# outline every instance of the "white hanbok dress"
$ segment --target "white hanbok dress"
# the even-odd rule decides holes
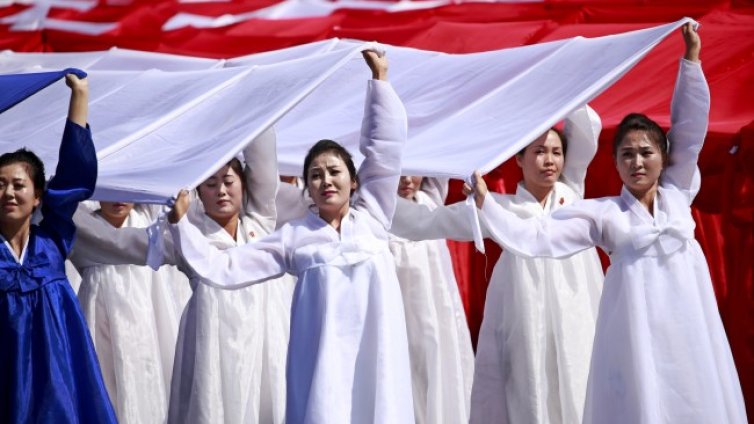
[[[624,187],[619,196],[579,201],[546,217],[524,220],[503,208],[488,195],[481,211],[482,220],[500,244],[522,256],[566,257],[597,245],[611,254],[611,265],[606,274],[595,337],[584,418],[584,423],[747,423],[746,415],[737,373],[717,307],[705,257],[694,235],[694,225],[689,207],[698,191],[700,179],[696,163],[706,134],[709,105],[709,90],[699,64],[682,59],[672,105],[669,165],[662,174],[652,214]]]
[[[505,249],[494,268],[487,291],[484,314],[477,347],[471,403],[471,423],[576,423],[581,421],[598,305],[603,279],[602,268],[596,250],[590,249],[564,260],[520,257]],[[587,166],[595,155],[601,126],[599,116],[586,106],[567,116],[565,130],[568,141],[567,154],[561,178],[546,199],[544,207],[520,183],[514,195],[490,194],[490,198],[502,207],[522,218],[545,216],[581,198],[583,194]],[[393,231],[412,239],[447,237],[456,240],[470,240],[474,237],[469,223],[467,205],[460,203],[431,211],[401,201],[396,212]]]
[[[199,230],[185,218],[170,227],[176,245],[192,268],[203,277],[206,284],[227,288],[237,288],[289,273],[298,277],[293,301],[287,375],[287,423],[410,423],[414,421],[406,330],[403,307],[393,259],[388,248],[389,228],[394,208],[400,170],[401,154],[407,130],[405,109],[388,82],[372,80],[369,85],[360,149],[366,157],[358,172],[361,183],[347,216],[343,217],[339,232],[312,212],[301,219],[290,222],[269,236],[254,243],[222,251],[208,245]]]
[[[147,266],[110,264],[129,262],[129,258],[144,256],[144,246],[117,244],[106,238],[107,228],[115,229],[97,212],[97,208],[81,204],[74,217],[78,229],[71,260],[82,276],[78,297],[94,343],[105,384],[120,423],[163,423],[167,417],[169,392],[179,320],[184,307],[190,295],[190,289],[187,278],[173,266],[166,265],[156,272]],[[123,227],[144,228],[151,224],[156,215],[156,207],[136,204],[124,222]]]
[[[295,282],[291,276],[284,276],[270,284],[247,287],[233,292],[202,284],[202,278],[178,258],[178,267],[189,276],[193,293],[181,320],[176,351],[168,423],[285,423],[286,385],[285,375],[289,333],[291,304]],[[274,230],[276,217],[275,196],[278,181],[274,131],[270,130],[259,137],[244,150],[246,191],[244,213],[240,216],[236,239],[205,213],[198,198],[192,202],[187,218],[201,233],[200,242],[222,250],[254,242]]]
[[[467,423],[469,419],[471,388],[474,366],[474,357],[468,325],[455,278],[449,251],[445,240],[410,241],[393,235],[390,241],[390,249],[394,257],[404,305],[409,345],[415,418],[417,424]],[[425,177],[421,190],[415,193],[415,202],[433,209],[443,204],[447,191],[447,182]]]

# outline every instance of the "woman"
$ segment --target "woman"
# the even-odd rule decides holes
[[[97,159],[87,122],[88,106],[88,85],[86,80],[69,73],[65,81],[71,89],[71,99],[56,171],[45,190],[44,165],[36,155],[23,149],[0,156],[0,231],[2,242],[0,249],[0,397],[0,423],[50,422],[115,423],[115,416],[104,385],[92,343],[76,297],[65,275],[64,263],[73,243],[75,232],[72,216],[78,203],[92,195],[97,177]],[[32,213],[41,204],[43,218],[39,225],[31,225]]]
[[[269,236],[255,243],[222,251],[204,243],[199,230],[184,218],[188,201],[185,192],[180,195],[169,218],[174,224],[170,228],[177,246],[190,266],[210,284],[217,287],[236,288],[288,273],[298,276],[293,301],[287,375],[287,423],[405,423],[414,422],[404,315],[394,312],[403,309],[393,261],[388,249],[388,233],[400,171],[401,153],[406,137],[406,114],[401,102],[387,82],[387,63],[374,52],[363,52],[374,76],[369,85],[360,148],[365,158],[357,176],[350,154],[338,144],[329,140],[319,141],[305,158],[303,179],[316,208],[304,218],[290,222]]]
[[[709,90],[699,63],[700,39],[690,22],[682,28],[687,51],[681,62],[672,105],[672,126],[667,138],[658,125],[643,115],[631,114],[619,125],[613,149],[617,169],[624,185],[620,196],[580,201],[541,219],[523,220],[490,200],[484,183],[477,173],[475,196],[483,222],[495,239],[509,249],[523,256],[565,257],[598,245],[610,254],[611,264],[606,276],[596,332],[589,379],[584,423],[650,423],[663,422],[706,423],[714,422],[741,423],[747,422],[739,381],[719,315],[704,255],[694,237],[694,226],[690,206],[699,188],[700,179],[696,164],[706,133],[709,108]]]
[[[285,422],[285,364],[289,336],[290,310],[294,281],[289,277],[284,277],[272,284],[250,287],[234,292],[228,292],[203,283],[202,277],[193,271],[188,264],[179,260],[179,266],[190,278],[193,294],[182,317],[176,353],[168,423],[175,423],[281,423]],[[236,158],[220,169],[197,187],[198,201],[192,202],[187,219],[202,232],[203,244],[226,249],[255,242],[276,228],[275,192],[278,183],[275,135],[271,128],[255,140],[244,150],[245,170]]]
[[[564,260],[524,258],[504,249],[494,269],[487,291],[484,315],[478,342],[471,402],[471,423],[568,423],[581,422],[597,311],[603,276],[600,262],[595,250],[591,249]],[[516,161],[524,176],[513,195],[492,194],[493,201],[522,218],[545,216],[583,197],[587,166],[596,153],[601,124],[595,112],[586,106],[567,116],[564,135],[552,128],[516,155]],[[468,222],[466,205],[462,203],[433,210],[401,202],[397,209],[392,232],[414,240],[446,237],[456,240],[472,240],[473,234]]]
[[[403,298],[409,343],[415,418],[417,423],[468,423],[469,413],[474,356],[467,322],[454,275],[449,252],[445,240],[411,241],[393,235],[390,240],[390,248],[396,263],[396,270]],[[447,192],[447,180],[409,176],[401,176],[397,194],[407,200],[432,208],[443,205]]]
[[[250,287],[234,292],[227,292],[202,283],[202,278],[185,263],[173,255],[171,239],[167,241],[163,259],[165,264],[175,264],[188,276],[193,292],[181,317],[176,344],[168,406],[168,423],[283,423],[285,419],[285,365],[289,331],[290,307],[294,283],[290,277],[284,277],[274,284]],[[201,231],[202,243],[224,249],[254,242],[274,229],[276,218],[275,193],[278,182],[275,135],[272,129],[261,135],[244,150],[245,168],[234,158],[197,187],[198,198],[191,202],[187,219]],[[142,265],[146,263],[148,239],[145,231],[132,228],[115,229],[77,215],[77,223],[92,229],[81,234],[81,240],[101,248],[89,250],[89,260],[97,263],[116,264],[129,263]]]
[[[78,296],[92,336],[109,394],[121,423],[163,423],[167,417],[170,386],[179,320],[190,294],[190,287],[185,276],[172,266],[165,266],[156,272],[146,266],[126,265],[104,265],[140,251],[136,245],[120,245],[114,248],[102,227],[120,228],[124,227],[145,228],[153,222],[159,211],[156,206],[138,205],[131,203],[100,202],[97,207],[80,206],[74,218],[79,234],[70,258],[83,277]]]

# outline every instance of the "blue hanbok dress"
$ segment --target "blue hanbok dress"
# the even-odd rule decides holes
[[[43,219],[40,224],[31,226],[29,238],[19,261],[5,240],[0,244],[0,423],[114,423],[116,419],[104,385],[94,347],[77,299],[65,274],[64,262],[74,242],[75,230],[72,218],[79,202],[89,197],[93,192],[97,175],[97,161],[90,130],[67,120],[62,140],[56,172],[43,196],[42,203]]]

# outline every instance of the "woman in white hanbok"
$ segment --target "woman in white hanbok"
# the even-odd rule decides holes
[[[289,277],[281,278],[273,284],[249,287],[231,293],[202,283],[202,279],[187,264],[178,260],[179,266],[190,278],[193,294],[182,318],[176,353],[168,423],[285,423],[285,367],[289,333],[290,308],[295,280]],[[226,165],[197,188],[199,199],[191,203],[187,219],[202,233],[202,243],[222,249],[253,243],[274,230],[276,218],[275,194],[278,181],[274,130],[269,130],[244,149],[246,167],[241,175],[239,166]]]
[[[155,219],[158,211],[154,206],[101,202],[100,207],[81,204],[74,217],[77,228],[77,239],[70,258],[82,276],[78,297],[93,340],[108,393],[120,423],[163,423],[167,417],[169,392],[178,327],[182,311],[190,295],[190,289],[187,278],[174,267],[168,265],[155,272],[147,266],[107,264],[126,262],[133,256],[143,256],[143,250],[135,246],[113,244],[110,239],[103,239],[102,227],[120,228],[125,227],[146,228]]]
[[[273,284],[250,287],[234,292],[228,292],[201,283],[201,278],[185,263],[173,255],[172,241],[167,237],[162,260],[167,264],[174,264],[189,277],[192,293],[180,319],[178,336],[175,348],[168,407],[168,423],[285,423],[285,369],[290,320],[290,307],[295,281],[286,275]],[[278,181],[274,130],[270,129],[261,135],[244,150],[245,170],[236,158],[224,166],[197,188],[199,198],[191,201],[187,219],[201,231],[202,243],[223,249],[251,243],[274,230],[276,216],[275,197]],[[118,229],[96,228],[99,245],[122,253],[121,257],[97,257],[99,262],[146,264],[148,241],[147,232],[126,228]]]
[[[563,260],[520,257],[504,249],[493,271],[487,291],[484,314],[478,342],[471,400],[471,423],[572,423],[581,422],[597,311],[604,276],[597,252],[591,249]],[[598,115],[586,105],[567,116],[563,135],[551,129],[517,154],[516,159],[523,172],[523,179],[514,195],[491,194],[491,198],[502,207],[523,218],[545,216],[583,197],[587,167],[596,153],[601,124]],[[470,240],[474,237],[468,220],[467,205],[461,203],[433,210],[400,201],[394,221],[393,232],[414,240],[445,237],[456,240]]]
[[[709,91],[699,61],[700,40],[690,22],[682,28],[686,45],[685,57],[681,62],[671,109],[671,130],[667,137],[656,123],[639,114],[628,115],[619,126],[613,149],[617,169],[624,186],[619,196],[579,201],[546,217],[523,219],[492,201],[481,178],[477,173],[475,195],[484,224],[500,244],[522,256],[566,257],[598,245],[610,254],[611,264],[606,276],[596,330],[584,417],[584,423],[746,423],[747,419],[737,373],[717,307],[705,257],[694,235],[694,222],[689,208],[701,184],[697,161],[706,133],[709,109]]]
[[[409,345],[415,418],[417,424],[432,423],[467,423],[469,419],[470,401],[474,364],[474,357],[468,325],[455,278],[450,256],[445,240],[410,241],[393,235],[390,240],[390,249],[394,257],[404,305]],[[407,176],[402,176],[397,192],[403,198],[433,209],[444,204],[447,191],[447,180]]]
[[[292,221],[262,240],[232,249],[219,250],[205,242],[199,230],[186,219],[180,219],[185,213],[187,200],[185,192],[180,195],[170,216],[172,238],[191,268],[203,277],[206,284],[226,288],[239,288],[288,273],[298,276],[293,302],[287,376],[287,423],[409,423],[414,421],[406,330],[403,308],[393,260],[388,248],[388,230],[394,209],[401,164],[401,155],[407,132],[407,118],[402,103],[386,80],[387,66],[385,59],[370,51],[363,54],[375,78],[369,82],[361,140],[361,151],[366,156],[357,175],[348,151],[334,141],[322,140],[311,149],[304,162],[304,181],[316,208],[300,219]]]

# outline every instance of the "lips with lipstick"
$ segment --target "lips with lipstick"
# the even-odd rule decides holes
[[[11,211],[18,207],[18,204],[14,202],[5,202],[1,204],[4,211]]]

